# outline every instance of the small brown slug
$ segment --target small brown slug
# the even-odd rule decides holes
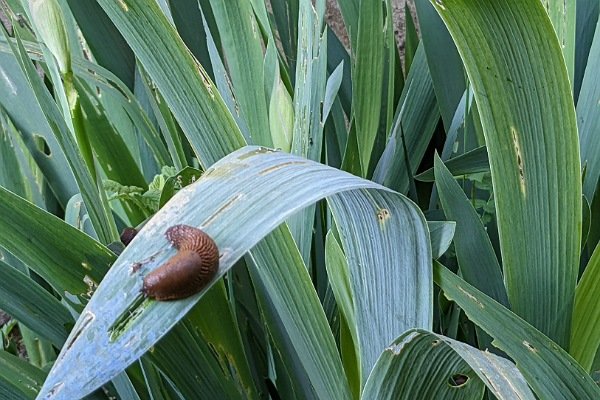
[[[158,268],[144,277],[142,291],[145,296],[161,301],[182,299],[190,296],[200,291],[215,275],[219,266],[219,250],[211,237],[201,230],[187,225],[176,225],[169,228],[166,232],[166,238],[178,251],[175,255]]]

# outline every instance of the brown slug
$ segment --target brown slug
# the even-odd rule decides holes
[[[211,237],[201,230],[187,225],[176,225],[169,228],[166,232],[166,239],[179,251],[158,268],[144,277],[142,291],[145,296],[161,301],[182,299],[190,296],[200,291],[216,274],[219,264],[219,250]]]

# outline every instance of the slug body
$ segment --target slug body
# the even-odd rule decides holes
[[[215,275],[218,270],[219,262],[219,252],[214,240],[201,230],[187,225],[175,225],[167,230],[166,237],[178,251],[175,255],[157,269],[147,275],[143,281],[142,293],[146,296],[160,301],[182,299],[190,296],[200,291]]]

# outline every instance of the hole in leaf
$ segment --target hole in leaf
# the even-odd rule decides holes
[[[52,155],[52,153],[45,138],[39,135],[34,135],[34,141],[38,150],[39,151],[43,153],[48,157]]]
[[[448,384],[453,387],[459,387],[464,385],[468,382],[469,378],[468,376],[461,374],[455,374],[450,377],[448,381]]]

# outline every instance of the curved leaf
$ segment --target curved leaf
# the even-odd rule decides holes
[[[460,54],[473,87],[488,150],[492,175],[502,258],[509,301],[513,310],[562,346],[568,347],[572,306],[578,271],[581,231],[581,187],[578,138],[571,87],[560,46],[545,9],[539,1],[523,2],[518,0],[496,1],[444,0],[431,1],[449,29]]]
[[[411,328],[432,329],[432,308],[433,298],[431,260],[431,250],[429,242],[429,233],[420,210],[408,199],[398,193],[368,189],[363,191],[353,191],[329,198],[329,202],[348,261],[350,282],[352,289],[357,334],[361,376],[364,383],[377,359],[386,346],[403,332]]]
[[[290,215],[321,198],[344,190],[366,188],[386,189],[373,183],[308,160],[258,147],[248,147],[233,153],[208,170],[196,183],[180,191],[154,218],[150,220],[120,256],[99,287],[78,321],[50,374],[40,395],[50,398],[82,396],[113,377],[142,354],[172,327],[200,298],[206,290],[184,301],[164,302],[142,300],[139,294],[143,276],[160,265],[174,252],[163,235],[167,227],[179,223],[202,227],[218,244],[221,254],[218,277],[222,276],[237,260]],[[404,211],[398,211],[390,206],[389,230],[393,221],[406,221],[409,231],[422,232],[421,236],[411,239],[419,241],[418,254],[413,248],[404,250],[418,257],[410,262],[415,266],[429,265],[431,257],[425,224],[421,214],[412,203],[401,201],[395,206]],[[306,347],[320,364],[318,372],[327,385],[327,392],[320,395],[330,398],[344,398],[343,372],[339,360],[318,356],[325,350],[311,347]],[[415,311],[398,302],[399,297],[390,302],[391,295],[383,299],[391,311],[399,317],[411,315]],[[411,275],[403,279],[396,276],[390,280],[413,280],[418,271],[413,268],[396,272]],[[429,296],[414,291],[403,295],[409,297]],[[372,192],[363,192],[362,202],[372,198]],[[379,220],[376,214],[368,214],[377,225]],[[363,237],[364,241],[369,242],[371,237]],[[406,289],[416,290],[417,286]]]
[[[482,398],[484,382],[497,399],[531,400],[535,399],[524,378],[514,365],[507,360],[493,354],[475,348],[447,337],[421,330],[416,329],[408,331],[392,342],[379,359],[366,385],[362,398],[369,399],[412,399],[419,398],[442,399],[465,399]],[[467,381],[460,384],[449,384],[458,375]]]

